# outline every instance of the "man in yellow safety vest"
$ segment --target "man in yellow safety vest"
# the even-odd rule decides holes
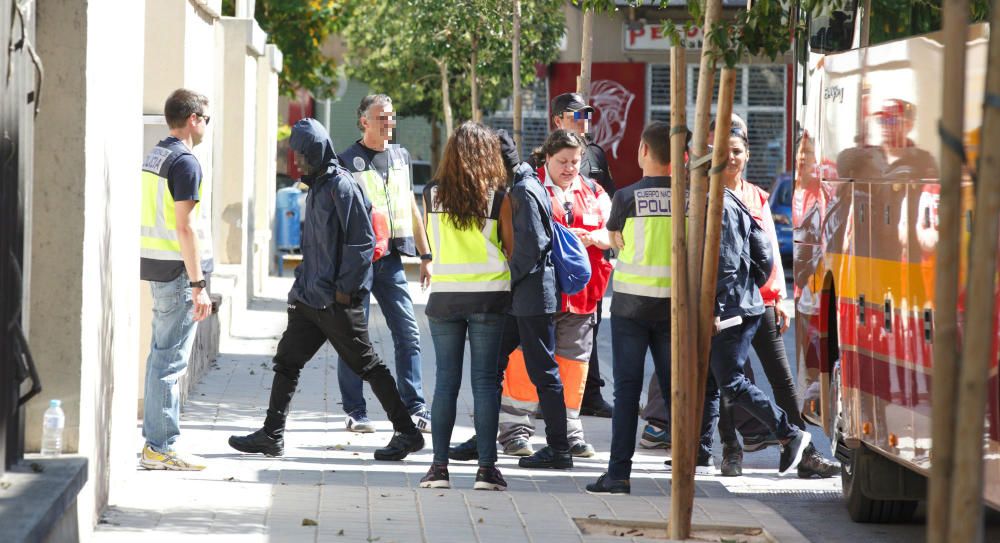
[[[198,322],[209,316],[212,308],[205,279],[212,268],[210,228],[201,211],[203,180],[201,166],[191,150],[202,141],[210,120],[207,97],[190,90],[178,89],[168,97],[164,110],[170,135],[158,143],[144,159],[142,169],[140,278],[150,283],[153,297],[152,342],[146,368],[143,425],[144,445],[139,463],[146,469],[167,470],[202,470],[205,466],[201,459],[191,455],[182,455],[175,450],[175,443],[180,433],[178,379],[186,369],[194,341]]]
[[[391,98],[382,93],[363,97],[358,110],[358,125],[363,137],[338,155],[341,165],[353,175],[374,208],[388,217],[390,233],[388,252],[374,263],[371,293],[377,301],[393,338],[397,387],[410,414],[422,432],[431,432],[431,417],[423,395],[419,330],[401,259],[405,256],[420,256],[420,279],[423,286],[430,286],[432,256],[421,216],[413,192],[410,155],[404,147],[390,143],[396,123]],[[338,363],[338,378],[348,430],[361,433],[374,432],[375,428],[367,416],[366,403],[362,394],[362,381],[345,363]],[[364,303],[367,315],[370,300],[366,296]]]

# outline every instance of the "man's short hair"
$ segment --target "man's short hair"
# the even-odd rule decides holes
[[[648,146],[651,156],[658,164],[665,165],[669,164],[671,160],[670,143],[670,126],[667,122],[659,121],[652,121],[643,131],[641,137],[642,142]]]
[[[357,125],[360,130],[364,130],[363,126],[361,123],[361,118],[366,116],[370,108],[375,104],[392,105],[392,100],[388,95],[382,94],[372,94],[362,98],[357,111]]]
[[[168,125],[170,129],[183,128],[186,124],[188,118],[193,114],[202,115],[209,102],[208,98],[201,94],[191,90],[182,88],[174,91],[167,99],[164,108],[164,114]]]

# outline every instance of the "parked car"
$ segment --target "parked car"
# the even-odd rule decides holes
[[[790,269],[792,263],[793,247],[793,235],[791,217],[791,207],[794,187],[791,174],[786,173],[778,175],[771,187],[769,202],[776,231],[782,262],[786,269]]]

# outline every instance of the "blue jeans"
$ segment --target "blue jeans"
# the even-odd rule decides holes
[[[780,408],[746,376],[744,368],[749,361],[749,352],[752,341],[761,323],[762,315],[744,317],[741,325],[728,328],[713,336],[711,344],[709,381],[711,393],[707,392],[703,415],[699,458],[710,453],[715,425],[719,417],[720,393],[732,406],[741,408],[758,420],[781,440],[795,437],[799,430],[790,424],[784,411]]]
[[[423,396],[419,330],[399,252],[393,251],[373,264],[373,283],[371,291],[378,303],[391,333],[394,345],[397,388],[410,415],[424,408],[426,403]],[[366,403],[363,396],[363,381],[341,358],[338,362],[338,378],[345,414],[366,413]],[[370,297],[364,300],[365,314],[369,317]]]
[[[647,351],[651,351],[655,370],[654,376],[659,378],[659,385],[664,392],[666,411],[657,416],[669,421],[669,405],[671,350],[671,320],[652,321],[632,319],[612,314],[611,319],[614,387],[614,403],[612,415],[612,435],[608,477],[615,480],[629,479],[636,442],[640,396],[645,383],[644,378],[645,362]]]
[[[193,319],[192,291],[186,272],[182,272],[175,280],[167,282],[150,281],[153,300],[152,337],[150,353],[147,359],[143,413],[143,434],[147,445],[159,452],[171,452],[180,433],[179,420],[179,396],[178,379],[186,370],[196,334],[197,324]]]
[[[479,466],[491,467],[495,465],[497,456],[495,441],[488,438],[497,434],[499,409],[496,384],[497,358],[502,332],[503,314],[478,313],[446,319],[429,318],[429,325],[436,354],[436,383],[432,408],[432,437],[434,453],[433,458],[434,463],[444,465],[448,464],[448,452],[456,417],[456,404],[461,384],[466,336],[469,340],[471,365],[470,370],[474,408],[474,426],[477,436],[485,437],[478,440]]]

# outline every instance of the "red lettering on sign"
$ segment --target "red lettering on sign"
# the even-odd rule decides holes
[[[652,40],[658,40],[663,38],[662,33],[662,27],[658,25],[650,27],[652,28],[651,37]]]
[[[633,46],[636,42],[637,38],[641,37],[645,35],[645,28],[630,30],[629,33],[629,44]]]

